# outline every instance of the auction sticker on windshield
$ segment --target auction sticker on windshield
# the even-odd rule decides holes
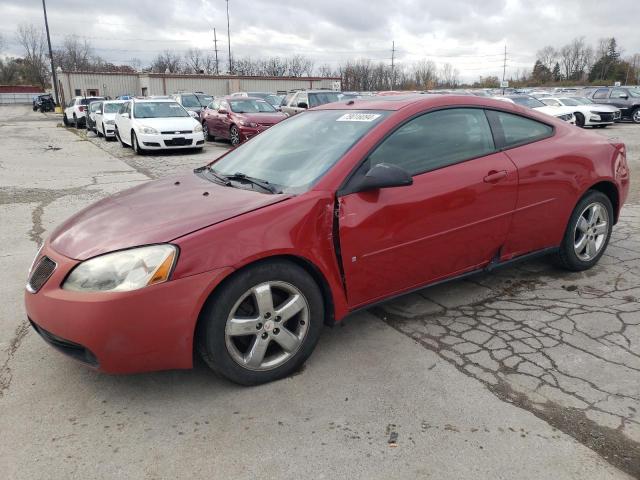
[[[380,114],[356,113],[347,113],[335,120],[338,121],[344,121],[365,122],[371,122],[380,117]]]

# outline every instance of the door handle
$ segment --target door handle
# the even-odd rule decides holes
[[[506,177],[507,177],[508,173],[506,170],[502,170],[498,171],[494,170],[491,170],[483,179],[485,183],[495,183],[501,180]]]

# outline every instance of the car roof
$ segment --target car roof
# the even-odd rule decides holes
[[[478,106],[511,110],[510,103],[485,97],[469,95],[449,94],[416,94],[381,96],[375,96],[364,98],[353,99],[351,98],[315,107],[311,110],[333,110],[344,109],[379,110],[396,111],[409,106],[419,104],[425,108],[434,107],[463,105]]]
[[[127,101],[133,101],[136,103],[155,102],[159,102],[178,103],[172,98],[157,98],[150,97],[146,98],[135,98]]]

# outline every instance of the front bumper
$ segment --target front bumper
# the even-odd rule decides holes
[[[60,255],[46,244],[41,253],[56,262],[57,266],[53,273],[36,294],[25,291],[25,304],[28,317],[35,329],[50,344],[60,351],[100,371],[108,373],[131,373],[171,369],[191,368],[193,360],[193,338],[199,312],[209,294],[228,270],[217,270],[187,277],[129,292],[95,293],[66,291],[60,287],[68,274],[79,262]]]
[[[161,149],[172,149],[191,148],[202,147],[204,144],[204,136],[202,132],[196,132],[198,133],[178,134],[149,134],[137,133],[139,141],[144,149],[160,150]]]
[[[115,137],[115,125],[104,125],[104,133],[105,137]]]
[[[241,141],[245,141],[262,132],[268,129],[272,125],[258,125],[258,127],[239,126],[239,132],[241,136]]]

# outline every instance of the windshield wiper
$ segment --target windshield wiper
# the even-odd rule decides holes
[[[205,166],[199,167],[193,170],[194,173],[206,178],[207,174],[212,177],[215,182],[221,184],[225,186],[231,186],[231,182],[224,176],[215,172],[212,167],[207,165]],[[207,179],[211,180],[210,178]]]
[[[269,192],[273,194],[283,193],[267,181],[248,176],[245,173],[237,172],[231,175],[227,175],[223,176],[228,180],[232,180],[245,181],[252,184],[256,185]]]

